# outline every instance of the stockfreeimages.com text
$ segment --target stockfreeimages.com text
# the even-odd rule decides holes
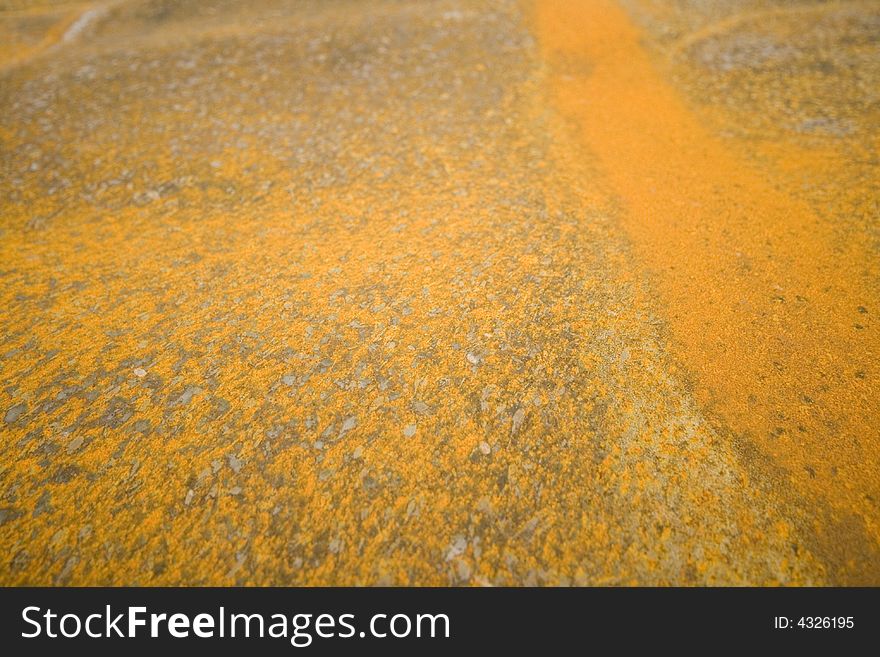
[[[423,638],[450,638],[450,618],[445,614],[374,614],[360,630],[354,614],[302,613],[291,615],[276,613],[270,615],[260,614],[229,613],[223,606],[214,613],[199,613],[193,616],[183,613],[149,613],[145,606],[132,606],[117,614],[107,604],[103,612],[84,615],[73,613],[60,613],[34,606],[24,607],[21,617],[27,626],[21,637],[75,638],[81,636],[92,638],[186,637],[210,638],[243,637],[288,639],[294,647],[307,647],[317,638],[351,638],[355,637],[396,638],[414,637]]]

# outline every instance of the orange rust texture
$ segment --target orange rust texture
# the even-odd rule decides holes
[[[552,92],[561,112],[576,124],[575,132],[598,158],[611,190],[619,197],[624,225],[640,258],[649,268],[673,331],[673,353],[689,369],[697,399],[780,470],[778,486],[792,486],[798,495],[834,510],[832,523],[817,511],[814,529],[826,544],[848,540],[837,533],[842,525],[867,536],[867,559],[847,558],[839,567],[855,579],[876,577],[876,549],[880,539],[877,370],[880,336],[872,313],[876,313],[876,251],[865,239],[865,226],[842,231],[793,190],[806,171],[829,169],[825,152],[772,139],[764,131],[763,152],[782,153],[775,160],[745,160],[751,142],[721,139],[700,121],[665,75],[663,66],[643,48],[644,37],[620,7],[607,1],[573,2],[548,0],[537,3],[536,26],[551,67]],[[837,200],[837,213],[854,214],[853,198],[877,198],[870,181],[850,178],[851,193]],[[714,107],[716,125],[731,124],[730,112]],[[740,112],[760,113],[760,105],[741,103]],[[838,173],[837,182],[845,189],[848,179]]]
[[[750,171],[695,118],[638,44],[638,33],[621,11],[606,3],[538,2],[535,22],[515,0],[409,2],[129,0],[108,5],[79,35],[0,70],[0,507],[0,584],[541,584],[821,584],[878,578],[862,565],[876,556],[875,471],[871,300],[860,299],[857,258],[828,256],[821,217]],[[748,435],[780,474],[746,460],[731,430]],[[836,554],[822,541],[829,516],[847,531]],[[870,311],[850,319],[852,302]]]

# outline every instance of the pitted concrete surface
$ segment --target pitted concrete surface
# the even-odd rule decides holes
[[[354,0],[59,3],[0,1],[0,391],[0,581],[4,584],[388,584],[415,585],[880,584],[880,466],[878,462],[877,201],[879,3],[571,1]]]

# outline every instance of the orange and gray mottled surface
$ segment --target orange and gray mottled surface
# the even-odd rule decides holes
[[[879,193],[880,170],[880,3],[660,0],[337,0],[32,2],[4,0],[0,10],[0,584],[476,584],[880,584]]]

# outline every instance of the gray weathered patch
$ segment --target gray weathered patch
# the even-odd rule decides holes
[[[26,403],[20,403],[15,405],[8,409],[5,415],[4,420],[6,424],[11,424],[17,421],[25,412],[27,408]]]

